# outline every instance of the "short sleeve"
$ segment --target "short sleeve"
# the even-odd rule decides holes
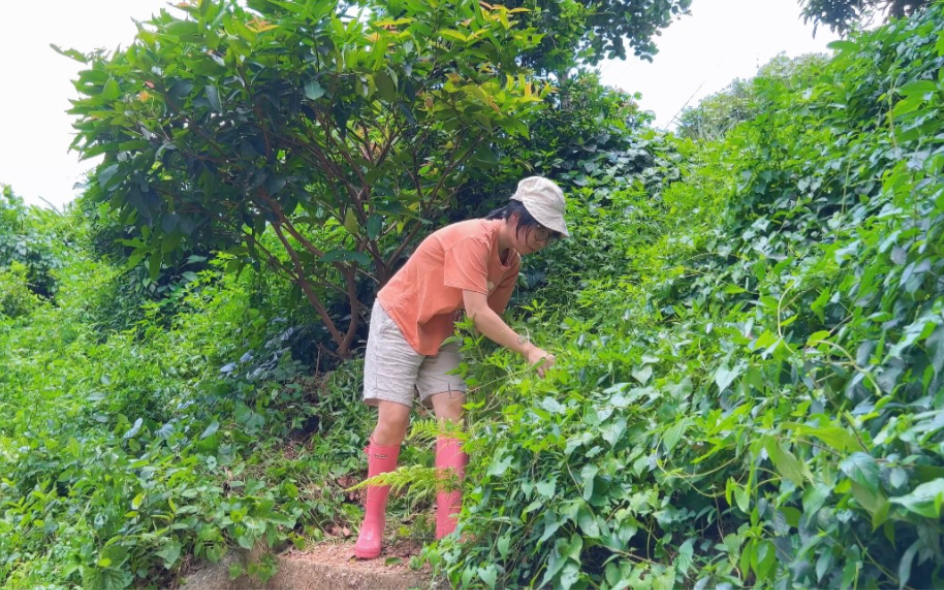
[[[444,286],[471,291],[488,295],[488,259],[490,252],[490,248],[486,241],[472,237],[468,237],[459,241],[445,252],[444,259]]]

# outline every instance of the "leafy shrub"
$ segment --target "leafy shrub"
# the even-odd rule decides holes
[[[471,380],[488,394],[473,395],[467,507],[461,521],[472,542],[446,542],[426,554],[455,584],[465,587],[531,586],[624,588],[719,587],[937,587],[944,583],[940,509],[944,501],[944,422],[941,409],[944,329],[941,252],[944,151],[936,134],[944,123],[941,39],[944,14],[936,9],[853,38],[807,88],[792,88],[781,79],[757,79],[753,85],[766,108],[716,142],[700,147],[682,179],[662,192],[666,208],[654,212],[657,234],[631,246],[625,273],[584,288],[569,307],[534,305],[524,327],[558,353],[557,369],[543,382],[517,370],[508,353],[487,354],[469,337]],[[579,217],[574,224],[609,226],[613,219]]]
[[[771,108],[770,97],[775,94],[754,87],[758,84],[782,83],[789,91],[808,88],[821,73],[827,62],[827,56],[820,54],[808,54],[793,59],[781,53],[759,69],[757,76],[750,80],[736,79],[723,90],[701,100],[697,106],[684,108],[679,118],[677,132],[679,136],[704,141],[722,139],[727,132],[741,122],[750,120]]]
[[[0,511],[0,584],[12,588],[79,584],[88,588],[123,588],[143,582],[165,586],[192,557],[217,561],[232,546],[250,548],[259,543],[274,547],[320,537],[327,523],[346,523],[342,476],[358,465],[367,422],[349,409],[357,384],[351,368],[313,380],[286,354],[277,354],[271,363],[231,363],[275,330],[262,313],[248,306],[247,275],[240,281],[217,270],[224,260],[189,285],[183,302],[186,310],[175,315],[169,327],[154,319],[160,312],[153,303],[135,332],[101,333],[86,319],[97,290],[106,289],[116,271],[78,254],[61,272],[60,306],[35,309],[28,323],[13,323],[0,317],[0,347],[5,351],[0,372],[0,479],[4,503]],[[272,558],[252,567],[263,578],[272,573]],[[260,344],[256,357],[273,350]]]
[[[26,269],[26,284],[31,292],[40,297],[50,300],[55,294],[57,288],[52,272],[62,267],[62,252],[68,249],[74,238],[70,233],[69,226],[57,211],[33,206],[26,207],[22,199],[15,194],[9,185],[0,185],[0,268],[8,267],[14,262]]]
[[[14,260],[8,268],[0,268],[0,314],[13,318],[27,315],[40,304],[40,299],[33,293],[29,287],[28,270],[26,266]]]

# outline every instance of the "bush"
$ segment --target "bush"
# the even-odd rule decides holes
[[[52,273],[63,266],[62,253],[68,250],[75,237],[70,226],[57,211],[32,206],[26,207],[22,199],[14,194],[10,186],[0,184],[0,270],[16,263],[25,270],[25,279],[23,283],[36,296],[46,299],[53,299],[57,287]]]
[[[716,587],[936,587],[942,585],[941,506],[944,501],[944,442],[942,385],[944,328],[941,251],[944,154],[934,134],[944,123],[943,57],[935,44],[944,30],[944,15],[939,9],[854,37],[808,87],[793,87],[774,76],[751,83],[764,109],[716,142],[699,147],[680,181],[662,191],[666,209],[642,210],[655,232],[629,245],[625,272],[582,289],[572,306],[533,305],[524,327],[558,354],[551,379],[540,381],[519,370],[507,352],[487,356],[470,337],[467,354],[481,358],[470,375],[483,391],[472,397],[468,497],[461,527],[476,541],[431,547],[426,554],[457,586],[529,586],[625,588]],[[573,223],[606,232],[615,219],[580,215]]]

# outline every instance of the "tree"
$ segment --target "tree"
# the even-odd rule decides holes
[[[694,107],[686,107],[678,118],[677,135],[696,140],[719,140],[738,124],[752,119],[770,108],[767,96],[775,94],[768,89],[757,87],[779,84],[784,92],[809,87],[822,72],[828,62],[828,57],[823,54],[805,54],[792,59],[781,53],[759,69],[755,78],[747,80],[736,79],[720,91],[703,99]]]
[[[628,45],[636,57],[650,61],[657,51],[653,38],[677,16],[687,14],[692,0],[552,0],[540,3],[533,0],[509,0],[504,4],[510,8],[528,8],[532,10],[525,17],[530,26],[545,34],[537,47],[523,55],[524,61],[539,72],[552,73],[565,79],[570,68],[581,62],[594,65],[605,59],[626,59]]]
[[[231,269],[264,264],[295,282],[318,313],[340,357],[349,355],[360,319],[359,281],[367,279],[382,287],[407,249],[443,210],[465,178],[483,173],[497,162],[495,151],[508,139],[527,132],[526,118],[542,96],[515,59],[539,40],[533,30],[516,27],[515,19],[528,11],[463,1],[453,4],[427,0],[397,0],[361,6],[357,15],[336,0],[248,0],[196,0],[178,5],[187,15],[180,19],[165,11],[140,28],[135,44],[113,55],[63,52],[89,65],[74,85],[85,98],[75,101],[77,137],[73,145],[85,158],[106,155],[95,175],[91,199],[107,203],[140,228],[141,237],[125,242],[136,248],[131,262],[147,259],[152,277],[159,271],[164,256],[186,245],[211,247],[236,256]],[[346,301],[345,313],[331,313],[329,301]]]
[[[823,25],[827,26],[834,32],[845,34],[865,17],[877,14],[884,14],[886,18],[901,18],[911,15],[917,10],[930,3],[930,0],[799,0],[802,7],[802,14],[805,23],[814,22],[814,35],[818,26]]]

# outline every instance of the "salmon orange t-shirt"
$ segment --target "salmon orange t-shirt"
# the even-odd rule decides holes
[[[498,249],[498,234],[505,220],[474,219],[449,225],[433,233],[424,240],[407,262],[379,292],[378,297],[383,308],[399,327],[408,343],[420,354],[429,356],[437,354],[444,340],[454,333],[454,312],[464,308],[463,291],[467,290],[488,295],[488,306],[499,314],[503,313],[512,294],[520,267],[520,257],[513,249],[509,250],[506,263],[502,263]]]

